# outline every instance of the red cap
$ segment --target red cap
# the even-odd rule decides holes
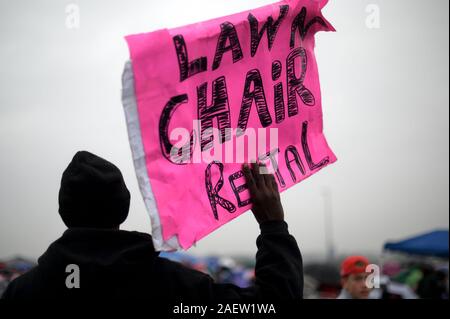
[[[341,275],[342,277],[347,276],[352,274],[356,274],[365,273],[366,271],[367,266],[369,265],[369,261],[366,257],[362,256],[351,256],[346,258],[343,262],[341,266]]]

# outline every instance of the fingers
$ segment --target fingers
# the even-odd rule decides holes
[[[260,179],[260,183],[259,187],[264,190],[269,190],[269,192],[272,188],[270,177],[271,175],[268,170],[265,164],[260,162],[254,165],[257,166],[257,173]]]
[[[270,174],[270,183],[273,190],[274,191],[277,193],[279,193],[278,185],[276,181],[275,176],[272,174]]]
[[[255,163],[252,163],[251,166],[252,170],[252,175],[255,182],[257,188],[261,188],[265,186],[264,178],[263,177],[259,172],[259,164]]]
[[[272,182],[273,175],[269,173],[269,171],[266,166],[265,164],[261,163],[259,164],[260,168],[260,173],[264,181],[265,188],[266,187],[268,190],[272,190],[273,187]]]
[[[252,171],[248,165],[249,164],[244,164],[243,166],[243,170],[246,180],[249,191],[252,196],[256,193],[257,189],[257,186],[254,178],[253,177]]]
[[[280,199],[277,183],[274,174],[268,174],[267,169],[264,164],[257,164],[253,163],[251,167],[247,164],[243,164],[243,171],[246,178],[248,189],[251,197],[252,211],[256,219],[260,224],[266,221],[280,221],[284,220],[284,214]]]
[[[273,174],[270,174],[265,164],[261,163],[252,163],[250,168],[248,164],[243,164],[243,172],[246,177],[248,186],[251,192],[259,190],[266,189],[270,191],[278,192],[278,185]]]

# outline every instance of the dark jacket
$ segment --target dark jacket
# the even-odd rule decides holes
[[[187,268],[178,263],[159,257],[159,253],[155,252],[151,236],[143,233],[125,231],[73,228],[66,231],[60,239],[56,240],[38,260],[38,266],[11,282],[2,298],[6,299],[53,298],[102,298],[181,299],[209,301],[231,299],[240,300],[263,299],[296,299],[302,297],[303,285],[302,260],[296,241],[289,233],[286,222],[269,222],[261,225],[261,234],[257,240],[258,251],[256,257],[256,278],[254,287],[244,289],[230,284],[216,284],[208,275]],[[71,273],[66,271],[66,267],[72,263],[79,267],[80,288],[67,289],[66,280]]]

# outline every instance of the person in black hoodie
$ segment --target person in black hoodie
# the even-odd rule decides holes
[[[111,163],[93,154],[84,151],[77,153],[63,174],[59,196],[59,214],[68,228],[60,238],[50,245],[46,252],[39,258],[37,266],[10,283],[2,298],[6,299],[115,298],[189,300],[200,300],[205,302],[217,300],[246,300],[301,299],[303,294],[302,257],[295,239],[289,233],[280,199],[278,188],[273,175],[260,173],[259,164],[243,167],[253,204],[252,210],[262,231],[257,240],[255,283],[251,288],[241,288],[234,285],[215,283],[210,276],[160,257],[154,248],[150,234],[118,230],[128,215],[130,195],[119,169]],[[67,282],[75,266],[78,270],[78,281]]]

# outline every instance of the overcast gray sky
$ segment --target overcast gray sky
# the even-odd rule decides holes
[[[449,2],[445,0],[336,0],[330,2],[323,13],[339,32],[317,34],[316,49],[322,87],[325,134],[339,161],[284,193],[282,197],[289,226],[305,254],[325,255],[324,207],[323,192],[328,189],[331,193],[333,224],[332,235],[337,253],[379,252],[386,239],[397,239],[438,228],[449,228],[449,192]],[[122,170],[132,196],[131,211],[122,229],[150,232],[149,220],[136,181],[121,102],[121,71],[129,53],[123,36],[168,27],[173,27],[234,13],[275,2],[268,0],[170,0],[160,1],[128,0],[65,1],[57,0],[0,0],[0,102],[0,258],[16,255],[38,257],[65,229],[58,215],[57,196],[61,174],[77,150],[88,150],[112,161]],[[197,254],[254,254],[258,227],[251,214],[245,214],[201,241],[190,251]],[[79,29],[66,28],[66,5],[77,4],[81,12]],[[380,29],[369,29],[366,24],[368,4],[376,4],[380,10]]]

